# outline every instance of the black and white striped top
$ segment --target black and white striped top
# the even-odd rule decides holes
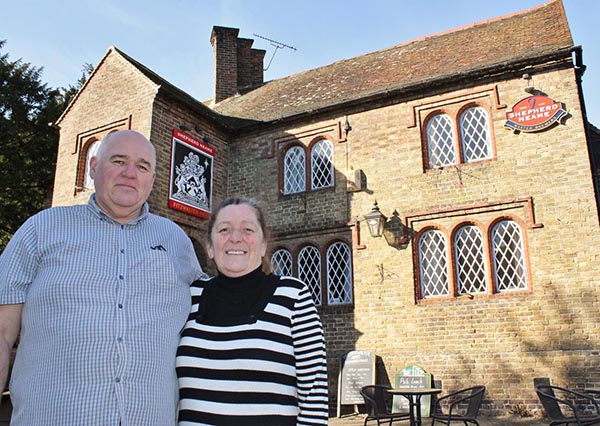
[[[225,425],[248,426],[291,425],[295,426],[326,425],[328,420],[328,399],[326,354],[322,325],[308,287],[300,281],[291,277],[266,276],[260,271],[263,288],[273,286],[265,296],[260,309],[243,318],[235,318],[215,321],[215,312],[204,314],[207,307],[198,308],[206,301],[200,296],[206,291],[206,297],[211,294],[215,279],[208,281],[196,281],[192,286],[192,307],[190,316],[184,328],[177,354],[177,370],[180,392],[179,425]]]

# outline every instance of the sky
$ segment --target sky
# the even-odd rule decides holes
[[[7,40],[1,54],[8,53],[11,61],[19,59],[36,67],[43,67],[41,80],[53,88],[73,86],[81,76],[84,64],[96,66],[111,46],[115,46],[198,100],[212,98],[213,72],[213,54],[210,37],[213,26],[239,28],[239,37],[254,39],[253,48],[266,50],[264,80],[269,81],[427,36],[484,20],[511,14],[544,4],[544,0],[306,0],[293,2],[281,0],[0,0],[0,40]],[[598,23],[600,4],[597,0],[563,0],[575,45],[583,47],[583,62],[587,68],[582,80],[589,122],[600,128],[600,49]],[[266,38],[287,46],[279,48]]]

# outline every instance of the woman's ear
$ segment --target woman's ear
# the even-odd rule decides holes
[[[213,249],[212,244],[208,243],[206,245],[206,251],[208,256],[211,260],[214,259],[214,253]]]
[[[266,241],[263,241],[262,245],[261,256],[262,257],[264,257],[266,255],[267,247],[268,245]]]

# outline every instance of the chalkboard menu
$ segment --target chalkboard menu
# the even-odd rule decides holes
[[[401,371],[400,373],[395,375],[395,382],[394,387],[397,388],[422,389],[431,387],[431,374],[425,372],[422,368],[415,366],[408,366]],[[398,395],[393,397],[393,412],[409,412],[409,403],[407,398]],[[421,413],[423,417],[428,417],[430,413],[431,401],[431,395],[425,395],[421,397]]]
[[[364,386],[374,384],[375,380],[375,357],[373,353],[366,351],[351,351],[342,356],[340,366],[339,387],[338,396],[339,404],[364,404],[364,400],[359,390]]]

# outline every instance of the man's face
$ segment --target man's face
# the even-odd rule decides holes
[[[139,216],[141,208],[151,192],[155,177],[155,156],[153,148],[145,137],[137,132],[129,131],[122,131],[112,134],[106,142],[106,146],[90,161],[90,174],[95,184],[95,200],[99,207],[107,214],[120,223],[127,223]]]

